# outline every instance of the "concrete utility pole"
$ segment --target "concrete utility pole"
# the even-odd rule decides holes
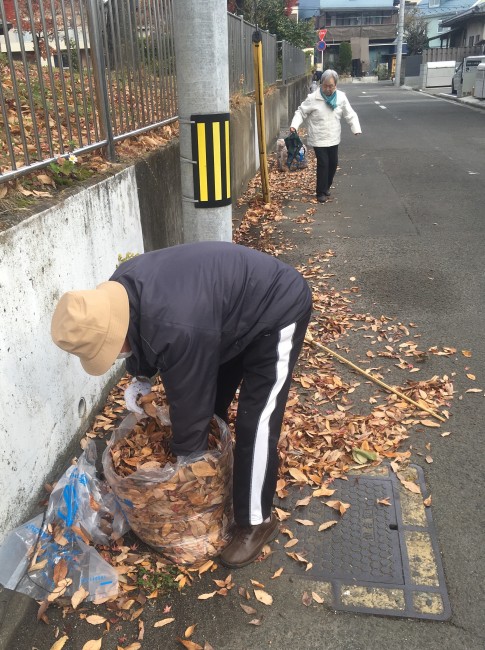
[[[400,86],[402,56],[402,52],[404,27],[405,4],[405,0],[400,0],[399,8],[398,21],[398,28],[396,46],[396,59],[395,78],[394,83],[396,87]]]
[[[229,123],[229,79],[228,60],[227,3],[223,0],[205,0],[201,3],[190,0],[176,0],[173,5],[178,100],[180,121],[180,137],[183,226],[183,237],[185,242],[205,240],[232,241],[232,222]]]

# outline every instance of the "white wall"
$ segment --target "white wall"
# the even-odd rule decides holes
[[[100,378],[90,377],[82,369],[78,359],[58,349],[50,339],[50,321],[55,304],[62,293],[72,289],[89,289],[108,279],[116,267],[118,253],[143,252],[143,246],[134,167],[130,167],[110,178],[70,196],[55,206],[0,234],[0,543],[7,531],[20,523],[34,504],[48,474],[87,421],[91,410],[95,407],[108,380],[116,372],[116,368]],[[87,408],[84,417],[79,416],[78,407],[81,397],[85,399]]]

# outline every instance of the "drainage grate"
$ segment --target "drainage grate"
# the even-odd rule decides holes
[[[422,494],[415,494],[405,489],[392,471],[386,465],[369,472],[359,472],[348,476],[348,480],[337,480],[331,485],[336,491],[331,497],[311,499],[307,506],[296,508],[296,502],[307,494],[303,492],[294,492],[278,506],[294,513],[281,527],[292,532],[298,543],[290,548],[283,548],[289,537],[280,533],[279,543],[273,546],[272,564],[275,568],[283,566],[286,574],[314,581],[315,589],[333,609],[395,616],[447,620],[451,614],[430,508],[423,506],[425,488],[422,470],[415,465],[406,469],[406,479],[419,485]],[[342,517],[323,503],[329,500],[338,500],[351,505]],[[288,557],[287,552],[296,552],[312,564],[311,568]],[[331,528],[318,532],[319,524],[331,521],[339,522]],[[294,518],[313,521],[313,526],[300,525]],[[377,503],[386,498],[391,505]]]

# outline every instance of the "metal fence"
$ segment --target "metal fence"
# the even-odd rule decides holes
[[[55,162],[59,156],[84,153],[97,148],[106,148],[109,157],[114,158],[114,144],[123,139],[177,120],[177,109],[172,0],[0,0],[0,183]],[[241,18],[228,13],[230,93],[254,91],[252,36],[255,28]],[[264,82],[273,85],[277,80],[277,69],[281,66],[283,81],[305,72],[304,54],[284,41],[279,55],[275,36],[262,31]]]
[[[0,138],[0,180],[4,181],[55,161],[59,155],[84,152],[106,146],[113,157],[114,142],[177,119],[171,0],[14,0],[8,3],[0,0],[0,19],[3,33],[0,37]]]
[[[282,71],[281,78],[284,84],[285,83],[292,79],[305,73],[306,67],[306,61],[305,54],[303,51],[286,41],[279,42],[281,49],[281,57]]]
[[[231,94],[239,92],[246,94],[255,91],[252,37],[255,30],[255,26],[247,22],[241,17],[228,13],[228,39],[229,61],[229,86]],[[266,31],[260,30],[262,35],[263,69],[263,75],[264,83],[270,85],[275,83],[277,79],[277,42],[275,36]]]

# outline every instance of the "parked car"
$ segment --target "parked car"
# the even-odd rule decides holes
[[[477,68],[479,64],[485,62],[485,55],[481,55],[479,56],[473,56],[465,57],[461,63],[457,65],[452,80],[452,94],[457,94],[459,97],[472,94],[474,86]]]

